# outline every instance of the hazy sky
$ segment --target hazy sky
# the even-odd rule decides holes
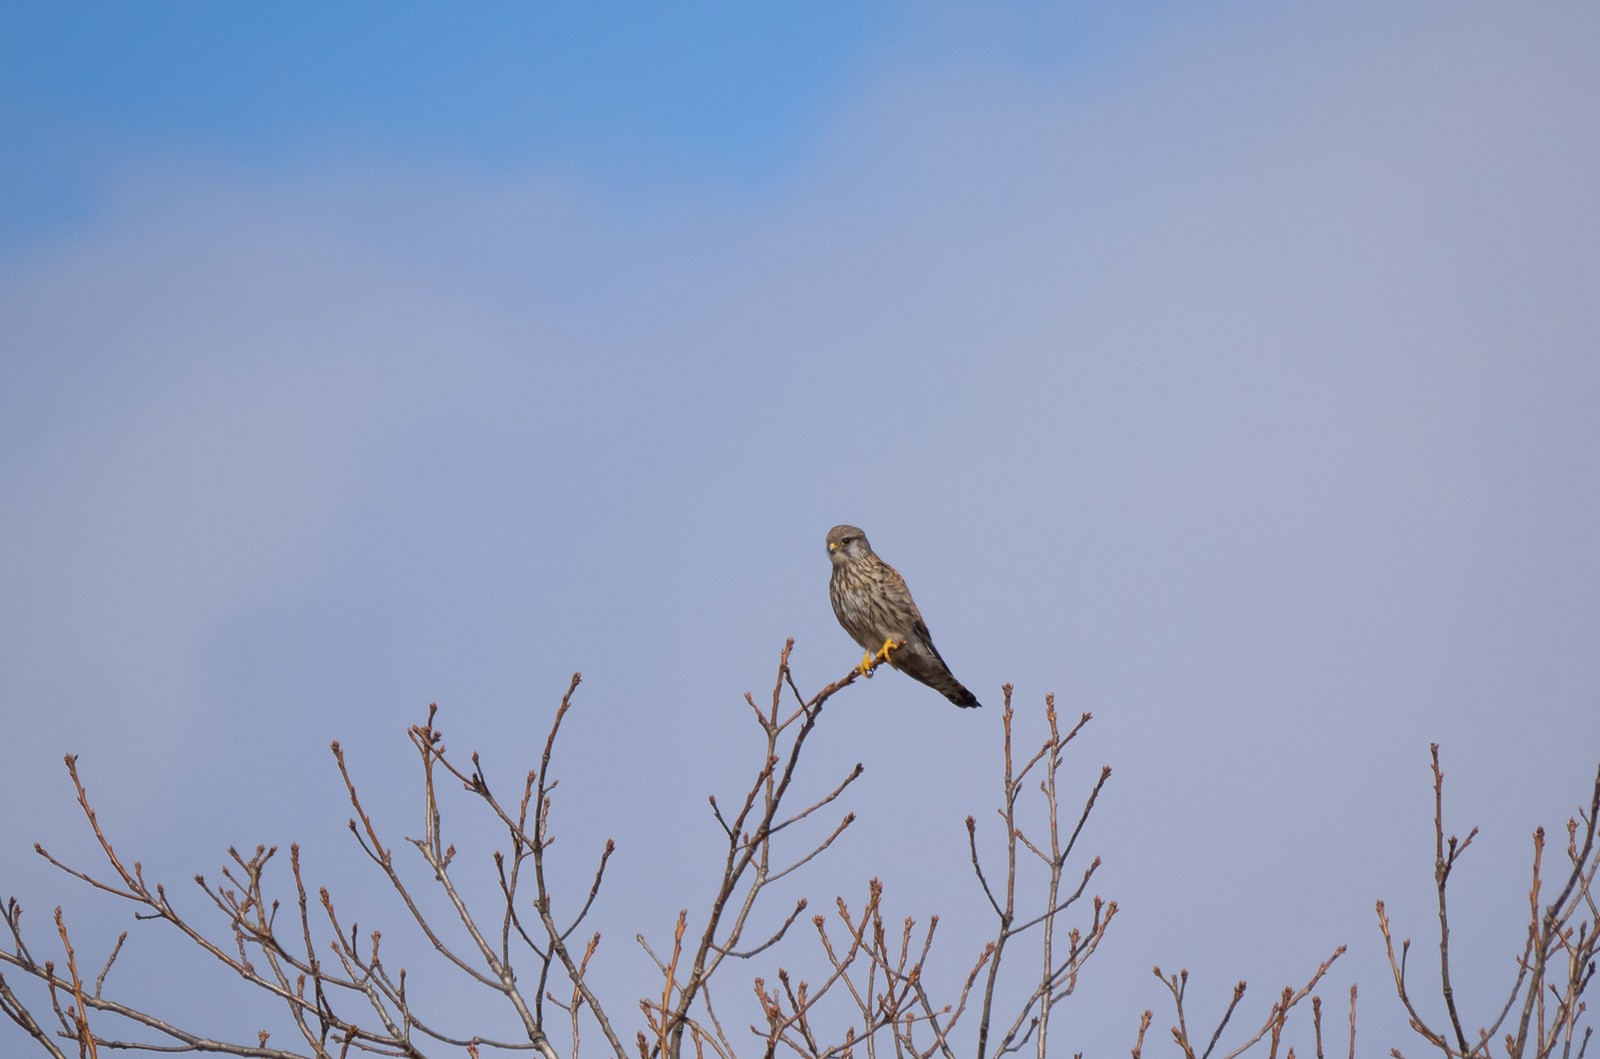
[[[1457,875],[1457,995],[1477,1027],[1514,973],[1533,827],[1558,833],[1594,780],[1600,734],[1600,14],[1590,5],[1148,3],[1101,12],[1048,4],[4,5],[0,49],[0,498],[0,896],[19,895],[41,951],[59,902],[96,963],[120,929],[134,934],[108,986],[224,1035],[287,1027],[168,936],[38,861],[33,841],[94,864],[59,757],[75,751],[108,829],[203,921],[191,874],[218,875],[227,846],[301,842],[314,878],[402,946],[405,925],[352,844],[327,742],[340,738],[393,843],[421,828],[406,728],[438,701],[449,743],[512,785],[531,764],[571,671],[586,676],[561,749],[557,876],[581,887],[606,836],[620,846],[599,904],[597,981],[630,1038],[654,973],[632,936],[667,939],[678,908],[705,915],[716,831],[705,797],[733,798],[760,752],[741,694],[767,691],[786,635],[803,689],[840,677],[860,657],[827,606],[825,530],[851,521],[907,576],[944,657],[987,707],[965,712],[897,673],[850,690],[824,714],[806,781],[821,792],[861,760],[854,828],[795,882],[819,910],[883,878],[891,916],[941,914],[940,983],[963,975],[992,925],[966,860],[964,816],[995,832],[1001,683],[1014,682],[1027,741],[1040,739],[1042,695],[1094,715],[1062,778],[1085,793],[1103,763],[1116,770],[1080,845],[1106,862],[1093,887],[1122,911],[1054,1030],[1060,1053],[1126,1054],[1144,1008],[1157,1010],[1149,1055],[1169,1055],[1170,1008],[1149,967],[1190,968],[1195,1021],[1210,1026],[1238,978],[1251,982],[1239,1029],[1343,942],[1351,946],[1321,993],[1334,1008],[1360,982],[1362,1053],[1421,1052],[1395,999],[1371,906],[1385,897],[1403,935],[1433,944],[1430,740],[1443,744],[1450,829],[1483,828]],[[445,808],[480,867],[497,836],[463,797]],[[728,1004],[751,976],[816,959],[799,939],[780,961],[725,970]],[[441,973],[431,985],[463,1018],[499,1009]],[[6,1023],[2,1050],[27,1054],[27,1037]],[[1290,1039],[1310,1054],[1308,1011]]]

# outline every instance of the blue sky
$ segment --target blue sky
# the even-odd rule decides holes
[[[104,4],[8,5],[0,85],[5,107],[6,238],[14,239],[84,218],[103,200],[109,175],[132,159],[188,150],[217,163],[277,174],[356,155],[501,173],[537,168],[573,172],[626,198],[675,175],[745,190],[782,179],[823,123],[858,94],[888,56],[914,54],[925,64],[960,62],[955,44],[1003,54],[1007,63],[1049,78],[1070,74],[1125,46],[1166,4],[1132,3],[1114,17],[1035,4],[1007,5],[981,17],[955,7],[829,3],[755,6],[724,3],[555,5],[473,4],[226,5],[159,3],[130,8]]]
[[[851,691],[818,732],[815,788],[861,760],[857,826],[795,888],[822,905],[882,877],[895,915],[939,913],[956,975],[988,926],[966,860],[963,818],[993,805],[1000,683],[1036,712],[1045,692],[1096,718],[1073,751],[1073,783],[1116,770],[1084,839],[1123,914],[1058,1027],[1063,1046],[1096,1057],[1129,1048],[1142,1009],[1167,1010],[1148,968],[1187,966],[1219,1010],[1240,977],[1259,1002],[1348,942],[1325,999],[1361,983],[1363,1040],[1412,1048],[1378,943],[1371,902],[1384,896],[1406,935],[1428,937],[1431,863],[1427,744],[1442,743],[1455,829],[1484,828],[1458,875],[1460,998],[1484,1009],[1511,967],[1532,827],[1560,828],[1588,786],[1599,747],[1600,359],[1598,18],[1584,7],[1145,5],[1101,12],[1036,5],[370,5],[9,5],[0,39],[0,704],[11,752],[0,782],[0,881],[40,926],[59,902],[86,937],[112,937],[128,917],[34,861],[31,842],[89,860],[58,759],[75,751],[109,828],[169,886],[218,867],[225,846],[301,841],[310,867],[367,920],[404,933],[348,847],[327,742],[339,738],[393,833],[416,829],[405,730],[435,701],[454,746],[520,776],[573,669],[586,675],[564,749],[562,878],[579,880],[604,836],[618,839],[596,976],[628,1016],[649,962],[626,938],[664,935],[680,907],[704,910],[702,853],[715,835],[703,799],[733,790],[725,755],[754,752],[742,694],[765,689],[786,635],[804,688],[838,677],[859,657],[827,608],[824,532],[851,521],[907,576],[945,658],[988,707],[964,712],[895,673]],[[142,924],[129,953],[175,973],[127,977],[122,987],[222,1033],[232,1012],[273,1020]],[[498,1018],[457,984],[438,982],[462,1017]],[[495,841],[457,806],[464,849]]]
[[[473,5],[448,10],[434,5],[259,5],[160,4],[134,9],[103,5],[13,7],[5,57],[8,130],[11,223],[23,229],[77,218],[92,207],[110,169],[144,153],[187,149],[250,170],[283,171],[355,152],[427,158],[452,165],[499,170],[542,164],[604,170],[614,179],[649,163],[762,170],[846,87],[889,18],[841,5],[758,15],[735,6],[661,9],[640,5],[595,5],[561,11],[551,6]]]

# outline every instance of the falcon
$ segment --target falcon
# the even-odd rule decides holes
[[[841,524],[828,531],[826,543],[832,566],[830,597],[836,617],[849,636],[867,651],[861,667],[865,670],[877,653],[893,668],[938,691],[958,707],[980,707],[977,698],[954,677],[934,645],[928,629],[901,575],[874,553],[862,529]],[[893,646],[903,640],[904,647]]]

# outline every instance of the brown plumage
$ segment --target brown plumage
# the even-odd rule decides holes
[[[902,576],[873,552],[862,530],[842,524],[829,531],[826,542],[832,566],[830,596],[834,612],[844,630],[871,655],[882,649],[887,641],[905,641],[905,646],[889,652],[888,663],[894,668],[935,689],[959,707],[976,707],[981,705],[974,695],[957,681],[935,647],[927,628]]]

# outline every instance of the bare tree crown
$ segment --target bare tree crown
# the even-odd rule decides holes
[[[1085,898],[1101,859],[1067,868],[1112,770],[1105,766],[1084,789],[1081,809],[1062,805],[1065,753],[1092,718],[1087,712],[1067,726],[1046,695],[1037,749],[1021,748],[1010,686],[1004,686],[999,806],[1003,861],[985,863],[973,815],[965,821],[980,916],[990,921],[990,941],[959,960],[952,993],[935,998],[929,975],[940,919],[891,921],[877,878],[855,905],[836,896],[831,913],[808,917],[814,941],[796,940],[808,900],[770,916],[763,901],[772,885],[822,858],[857,816],[837,810],[863,766],[844,769],[818,799],[796,807],[793,794],[806,748],[830,701],[886,660],[896,645],[806,698],[789,669],[792,639],[784,648],[769,701],[744,698],[765,745],[733,802],[709,798],[710,820],[721,834],[720,874],[698,906],[685,907],[658,946],[635,934],[660,976],[634,1003],[639,1020],[630,1037],[615,999],[596,996],[589,978],[603,935],[587,927],[616,845],[609,839],[598,849],[588,890],[554,901],[547,875],[556,784],[551,764],[581,678],[574,674],[553,716],[540,759],[504,801],[473,753],[468,765],[449,755],[434,707],[408,733],[418,756],[424,810],[420,836],[403,840],[416,852],[397,854],[364,804],[338,741],[331,748],[352,809],[349,832],[433,954],[465,982],[501,998],[521,1027],[519,1039],[491,1039],[452,1025],[448,1006],[408,988],[407,971],[382,945],[382,932],[346,927],[327,888],[308,891],[297,844],[288,850],[292,892],[283,919],[265,881],[278,847],[259,846],[247,857],[231,847],[220,884],[194,877],[214,920],[208,927],[125,861],[100,825],[72,755],[65,760],[80,808],[108,864],[99,875],[68,866],[36,844],[36,852],[79,881],[135,905],[137,919],[165,922],[237,978],[282,1004],[295,1043],[279,1046],[266,1029],[245,1040],[214,1040],[107,995],[105,986],[129,936],[124,931],[91,981],[59,907],[52,918],[60,959],[38,958],[24,939],[21,907],[13,897],[2,910],[12,943],[0,956],[44,1000],[25,1002],[0,973],[0,1008],[46,1055],[92,1057],[105,1050],[213,1053],[274,1059],[344,1059],[353,1052],[406,1057],[530,1050],[550,1059],[599,1048],[618,1059],[682,1059],[687,1044],[697,1059],[792,1054],[812,1059],[895,1058],[989,1059],[1026,1051],[1045,1059],[1056,1007],[1068,999],[1118,914],[1117,903],[1091,894],[1077,922],[1063,920]],[[1418,1011],[1407,978],[1408,940],[1396,952],[1382,901],[1377,910],[1398,993],[1415,1031],[1448,1059],[1498,1059],[1495,1036],[1508,1059],[1581,1059],[1589,1038],[1582,998],[1595,970],[1595,818],[1600,809],[1600,774],[1589,805],[1568,823],[1567,870],[1554,900],[1542,905],[1544,831],[1535,831],[1528,934],[1504,1007],[1469,1038],[1450,983],[1446,880],[1474,838],[1443,837],[1443,775],[1434,746],[1436,865],[1444,1029]],[[506,845],[487,865],[459,866],[441,822],[442,777],[449,777],[502,831]],[[1322,1001],[1313,991],[1345,949],[1340,945],[1301,988],[1285,987],[1255,1032],[1220,1055],[1232,1059],[1263,1043],[1277,1059],[1291,1011],[1310,996],[1315,1054],[1323,1058]],[[1171,1038],[1184,1059],[1211,1059],[1246,992],[1242,980],[1202,1049],[1187,1027],[1188,971],[1167,975],[1155,968],[1176,1012]],[[740,1027],[724,987],[732,965],[752,967],[753,1018]],[[489,907],[471,907],[454,872],[490,869],[500,898]],[[820,959],[817,980],[798,979],[775,960],[803,946]],[[423,888],[443,898],[454,919],[447,929],[423,910]],[[1154,1013],[1144,1012],[1131,1054],[1141,1059]],[[1355,1059],[1356,988],[1349,993],[1348,1053]],[[1035,790],[1037,825],[1024,823],[1018,805]],[[798,825],[814,819],[829,822],[809,840]],[[750,937],[761,919],[781,925]],[[1041,885],[1018,888],[1029,871]],[[1024,890],[1045,899],[1029,906]]]

